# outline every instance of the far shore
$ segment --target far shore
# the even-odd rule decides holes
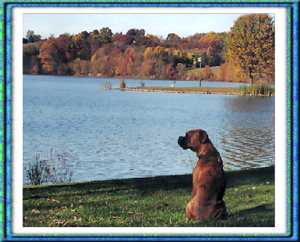
[[[136,76],[109,76],[85,75],[57,75],[41,74],[27,73],[23,73],[23,75],[42,76],[49,76],[66,77],[85,78],[107,79],[124,80],[125,82],[129,80],[144,81],[173,81],[178,82],[176,81],[189,82],[198,82],[202,81],[207,82],[215,82],[234,83],[246,84],[249,83],[244,81],[242,82],[238,82],[230,80],[221,80],[209,79],[201,80],[181,79],[172,80],[166,79],[154,79],[149,77],[149,79]]]

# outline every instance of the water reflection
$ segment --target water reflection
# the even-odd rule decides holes
[[[262,167],[274,164],[275,154],[275,141],[274,128],[272,114],[274,111],[274,100],[267,97],[231,97],[223,101],[224,109],[228,110],[229,115],[226,115],[227,128],[219,131],[221,148],[226,166],[230,169],[235,169],[257,167]],[[250,115],[251,118],[243,119],[237,119],[236,115],[245,115],[248,113],[255,113],[259,115]]]
[[[231,96],[231,97],[224,100],[223,105],[224,103],[224,108],[229,110],[232,112],[259,112],[264,111],[268,112],[272,109],[273,99],[268,97],[264,97],[246,96],[241,97],[239,96]],[[265,105],[261,105],[262,101]]]
[[[256,128],[246,129],[232,128],[225,131],[220,131],[220,140],[222,155],[225,165],[229,169],[235,169],[257,167],[263,167],[268,166],[274,164],[274,158],[275,152],[274,139],[273,132],[271,128],[261,129],[254,129]]]

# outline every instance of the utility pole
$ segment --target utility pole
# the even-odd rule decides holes
[[[201,65],[202,59],[203,58],[199,57],[197,59],[199,63],[200,67],[200,72],[201,70]],[[199,87],[201,87],[201,78],[199,81]]]

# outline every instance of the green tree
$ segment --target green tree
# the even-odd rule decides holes
[[[26,38],[28,42],[34,42],[39,41],[41,40],[41,36],[40,35],[36,35],[33,30],[28,30],[26,34]]]
[[[102,44],[106,44],[112,42],[112,38],[113,34],[110,28],[106,27],[105,27],[101,29],[100,28],[99,38]]]
[[[144,44],[145,36],[145,30],[143,29],[129,29],[126,34],[129,39],[130,43],[131,44],[140,45]]]
[[[171,47],[179,45],[179,44],[181,40],[181,39],[177,34],[173,33],[169,33],[166,39],[166,41],[165,41],[168,47]]]
[[[229,35],[227,46],[227,55],[228,61],[239,65],[243,71],[250,80],[251,84],[259,80],[269,80],[273,77],[274,69],[274,22],[272,17],[267,14],[250,14],[239,17],[234,24]]]
[[[29,74],[39,74],[40,68],[40,64],[38,56],[41,43],[40,42],[37,42],[33,43],[29,43],[23,46],[23,69],[24,73]]]
[[[89,33],[86,31],[84,31],[80,33],[73,36],[72,35],[72,40],[74,44],[74,46],[73,46],[77,54],[76,54],[78,58],[85,60],[89,60],[91,56],[91,51],[89,41]]]

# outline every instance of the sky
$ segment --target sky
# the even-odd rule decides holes
[[[153,34],[159,36],[166,37],[170,33],[175,33],[182,37],[190,36],[196,33],[219,32],[229,31],[233,25],[235,20],[243,14],[58,14],[52,13],[54,14],[23,14],[23,35],[25,37],[28,30],[33,30],[35,34],[39,34],[44,38],[48,37],[51,35],[57,36],[64,33],[75,34],[85,30],[89,32],[104,27],[109,27],[113,33],[120,32],[126,33],[129,29],[133,28],[144,29],[147,34]]]

